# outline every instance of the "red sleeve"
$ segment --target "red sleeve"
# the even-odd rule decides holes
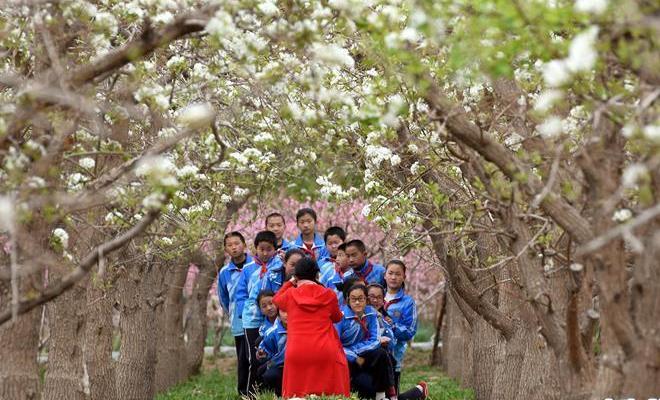
[[[287,311],[287,305],[289,297],[288,289],[294,286],[290,281],[287,281],[278,291],[275,295],[272,300],[275,305],[282,310]]]
[[[330,290],[329,290],[325,293],[329,293],[331,295],[332,299],[329,303],[330,309],[330,316],[331,320],[335,323],[341,321],[343,317],[343,313],[341,311],[339,307],[338,300],[335,294]]]

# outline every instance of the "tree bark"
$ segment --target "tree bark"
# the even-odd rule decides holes
[[[49,317],[50,333],[50,342],[48,354],[48,361],[43,390],[43,400],[57,400],[61,399],[84,400],[86,388],[83,379],[84,372],[83,361],[83,336],[85,324],[86,299],[85,295],[86,289],[81,282],[51,302],[47,305]],[[50,270],[51,279],[58,275],[55,271]]]
[[[147,254],[147,260],[141,257],[127,266],[117,282],[117,299],[120,309],[121,348],[117,368],[117,393],[119,399],[146,400],[153,399],[155,392],[154,387],[157,345],[155,309],[161,305],[162,301],[157,290],[162,284],[159,278],[158,265],[154,263],[153,257]],[[137,250],[133,249],[128,253],[137,254]]]
[[[437,366],[441,366],[441,355],[442,351],[440,347],[441,336],[443,324],[445,318],[447,306],[447,291],[446,289],[442,291],[442,294],[439,298],[438,302],[438,306],[437,317],[435,327],[435,334],[433,342],[433,346],[431,358],[431,365]]]
[[[185,343],[183,333],[183,308],[184,304],[183,289],[187,275],[189,265],[186,258],[169,266],[166,279],[167,287],[165,302],[158,317],[158,324],[162,339],[157,350],[157,360],[155,376],[155,393],[161,393],[185,379],[187,372],[184,367],[186,362]]]

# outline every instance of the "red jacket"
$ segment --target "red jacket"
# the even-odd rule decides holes
[[[287,332],[288,337],[285,355],[282,393],[284,398],[304,396],[313,394],[320,395],[337,395],[350,396],[350,381],[347,361],[339,338],[333,323],[342,320],[342,314],[339,308],[337,298],[333,291],[316,284],[308,284],[296,287],[287,281],[273,298],[273,303],[288,313]]]

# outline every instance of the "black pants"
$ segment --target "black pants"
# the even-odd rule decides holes
[[[258,374],[258,368],[260,363],[256,357],[257,345],[259,337],[259,328],[254,328],[252,329],[244,329],[245,335],[246,350],[249,364],[248,374],[247,391],[250,394],[256,394],[257,390]]]
[[[350,363],[351,382],[353,386],[353,390],[356,390],[361,398],[373,398],[377,392],[385,392],[390,395],[396,384],[393,365],[390,357],[387,351],[382,348],[378,348],[359,355],[366,360],[361,367],[356,363]]]
[[[265,389],[273,391],[278,397],[281,396],[282,390],[283,370],[283,366],[270,366],[259,370],[263,372],[261,374],[261,380]]]
[[[417,400],[424,399],[424,395],[422,391],[416,387],[413,388],[403,393],[400,393],[399,390],[400,377],[401,373],[399,372],[395,372],[396,389],[399,394],[398,397],[399,400]]]
[[[243,396],[247,395],[249,368],[249,359],[247,351],[247,346],[245,342],[245,335],[241,335],[239,336],[234,336],[237,358],[237,386],[239,395]]]

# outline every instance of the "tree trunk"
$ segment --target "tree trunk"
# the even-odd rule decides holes
[[[185,345],[183,334],[183,288],[187,275],[189,265],[186,259],[173,264],[168,268],[167,279],[167,291],[165,301],[159,316],[158,326],[162,336],[157,351],[157,360],[155,376],[155,387],[156,393],[161,393],[185,379],[187,372],[184,367],[186,362]]]
[[[36,308],[20,316],[13,322],[8,322],[0,326],[0,369],[0,400],[37,400],[39,393],[39,368],[37,362],[37,358],[39,339],[39,325],[41,313],[41,308]],[[8,283],[0,281],[0,303],[6,305],[11,303],[10,289]]]
[[[188,319],[186,325],[186,331],[187,341],[186,346],[187,364],[187,371],[186,376],[192,376],[198,374],[202,365],[204,354],[204,349],[207,333],[208,323],[207,312],[209,293],[217,275],[217,269],[210,259],[204,255],[198,258],[196,263],[199,269],[193,288],[193,292],[189,302]]]
[[[158,270],[160,266],[155,265],[151,257],[147,254],[147,261],[140,256],[137,261],[129,265],[117,281],[117,298],[120,309],[120,320],[121,342],[120,354],[117,366],[117,394],[119,399],[144,400],[152,400],[155,393],[154,386],[157,346],[155,309],[162,301],[155,289],[160,287]],[[137,254],[136,250],[128,253]]]
[[[84,360],[89,382],[89,400],[117,400],[117,394],[115,372],[115,363],[112,356],[113,333],[114,329],[112,321],[113,303],[112,290],[107,284],[109,280],[107,277],[100,282],[92,282],[88,285],[86,294],[87,304],[87,316],[84,343]]]
[[[431,365],[436,366],[441,366],[441,355],[442,351],[440,347],[440,341],[444,319],[446,314],[447,291],[448,290],[444,289],[438,301],[438,306],[437,317],[435,327],[435,334],[433,342],[433,346],[431,358]]]
[[[43,390],[43,400],[55,400],[64,399],[81,400],[85,399],[86,384],[83,380],[84,371],[83,364],[83,334],[85,327],[85,313],[86,307],[85,288],[82,283],[75,286],[51,302],[47,304],[49,318],[50,332],[50,342],[48,354],[48,361]],[[50,279],[60,275],[51,270]]]

